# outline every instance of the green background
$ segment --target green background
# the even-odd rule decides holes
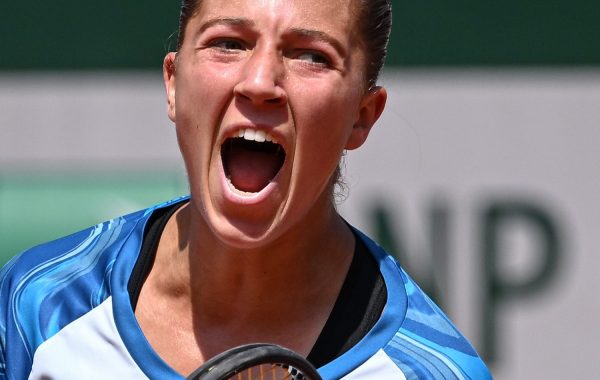
[[[393,1],[394,23],[388,66],[407,66],[558,65],[595,65],[600,63],[600,2],[596,0],[549,0],[543,1],[521,0],[492,1],[488,0],[405,0]],[[101,1],[85,1],[63,0],[27,2],[11,0],[0,5],[0,70],[63,69],[159,69],[165,52],[175,44],[180,1],[153,0],[141,2],[109,0]]]

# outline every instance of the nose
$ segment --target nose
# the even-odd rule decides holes
[[[258,106],[267,105],[279,105],[284,104],[287,100],[286,93],[282,86],[282,81],[284,77],[284,72],[283,61],[277,51],[264,49],[263,51],[256,49],[243,67],[240,79],[233,89],[236,97],[249,101],[253,104]]]

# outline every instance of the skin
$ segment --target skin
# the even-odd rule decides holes
[[[331,203],[332,175],[344,150],[356,149],[363,144],[385,105],[386,95],[383,87],[365,91],[364,60],[359,37],[354,34],[350,0],[235,0],[231,1],[205,0],[200,10],[189,22],[182,47],[178,53],[169,53],[164,60],[164,77],[167,93],[168,116],[176,125],[178,139],[190,181],[192,200],[169,220],[159,243],[155,264],[142,289],[136,312],[139,324],[155,351],[179,373],[188,374],[207,359],[233,346],[257,341],[278,343],[305,355],[309,353],[328,317],[346,275],[354,248],[354,237]],[[242,195],[225,182],[221,158],[221,145],[226,138],[235,135],[240,128],[260,129],[271,134],[285,149],[286,159],[279,173],[266,188],[256,193]]]

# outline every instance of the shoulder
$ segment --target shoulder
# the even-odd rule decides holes
[[[7,363],[30,363],[32,357],[38,347],[67,325],[96,307],[112,294],[116,285],[126,291],[127,277],[116,283],[113,274],[125,263],[132,266],[139,252],[145,222],[155,209],[171,202],[113,219],[56,240],[36,246],[21,253],[8,262],[0,271],[0,379],[5,370],[10,372],[8,368],[2,368]]]
[[[424,293],[402,268],[400,269],[405,285],[407,300],[407,306],[402,325],[383,350],[405,373],[411,374],[420,379],[491,379],[491,374],[470,343],[455,326],[439,307]]]
[[[140,219],[140,212],[102,222],[101,223],[72,234],[28,249],[11,259],[0,271],[0,291],[18,291],[29,287],[43,279],[52,279],[58,281],[66,277],[73,278],[69,273],[74,275],[88,273],[93,266],[105,255],[110,256],[110,248],[129,234],[136,220]]]
[[[363,340],[349,351],[345,359],[352,359],[346,363],[354,367],[344,378],[351,379],[370,378],[366,374],[383,374],[379,378],[434,379],[461,379],[484,380],[492,378],[489,371],[472,346],[437,305],[424,293],[393,257],[387,253],[367,236],[357,231],[357,235],[362,239],[377,262],[385,283],[388,297],[385,308],[379,320]]]

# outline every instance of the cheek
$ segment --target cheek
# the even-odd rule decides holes
[[[196,69],[182,75],[178,78],[176,96],[176,102],[177,116],[188,117],[192,115],[211,113],[215,111],[214,106],[218,103],[226,88],[224,84],[224,80],[218,76],[208,72]]]
[[[190,70],[181,73],[177,83],[176,100],[176,130],[178,142],[192,187],[202,181],[202,167],[206,167],[209,160],[216,131],[215,125],[219,114],[219,97],[214,94],[220,88],[208,78]]]
[[[319,92],[309,93],[302,105],[297,104],[294,110],[296,119],[296,130],[297,136],[296,147],[297,151],[295,155],[297,160],[294,164],[301,178],[309,178],[310,183],[324,185],[328,183],[329,179],[338,165],[356,119],[357,102],[348,94],[339,97],[341,91]]]
[[[186,109],[196,108],[202,111],[212,111],[211,106],[216,103],[222,102],[222,98],[231,94],[239,68],[235,65],[225,65],[212,62],[201,56],[197,56],[189,53],[184,59],[180,66],[181,70],[178,70],[177,90],[176,94],[178,102],[185,102]]]
[[[218,123],[222,116],[223,110],[231,99],[232,89],[232,76],[228,73],[197,64],[180,72],[178,76],[175,107],[176,111],[176,127],[180,145],[186,147],[185,152],[194,152],[200,149],[210,149],[209,143],[213,142],[218,129]]]
[[[352,92],[340,86],[332,86],[327,88],[314,89],[301,93],[303,101],[299,101],[293,106],[296,114],[297,132],[299,143],[307,143],[317,152],[332,151],[341,153],[352,130],[354,124],[358,117],[359,99]]]

